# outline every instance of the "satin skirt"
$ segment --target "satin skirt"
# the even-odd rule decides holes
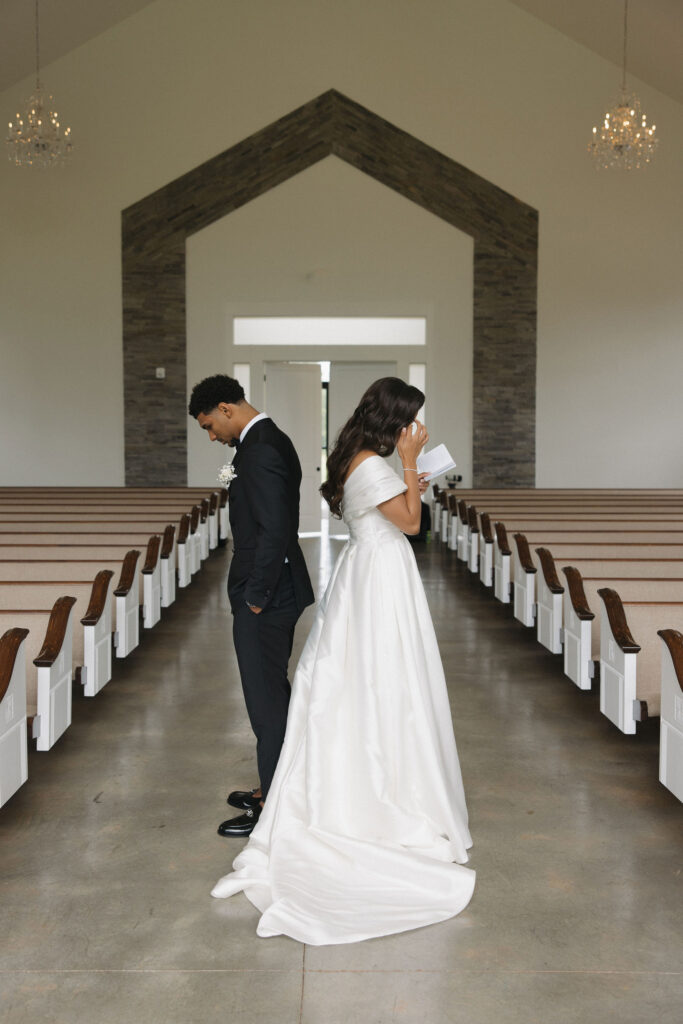
[[[242,890],[262,914],[257,930],[259,936],[285,935],[312,945],[354,942],[436,923],[458,914],[472,898],[476,872],[464,866],[472,842],[445,681],[431,617],[410,543],[397,534],[349,541],[341,551],[295,673],[285,741],[264,810],[248,842],[233,864],[233,871],[219,880],[211,894],[222,899]]]

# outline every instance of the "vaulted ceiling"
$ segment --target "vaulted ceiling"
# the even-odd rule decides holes
[[[683,0],[629,0],[629,69],[636,76],[683,104]],[[41,64],[45,66],[148,5],[154,0],[40,0],[41,20]],[[510,0],[516,5],[601,56],[621,66],[623,0]],[[34,72],[34,0],[0,0],[0,92]]]
[[[41,66],[45,66],[85,43],[151,3],[154,0],[40,0]],[[0,0],[0,92],[35,72],[35,0]]]
[[[633,75],[683,104],[683,0],[629,0],[627,69]],[[621,68],[623,48],[623,0],[510,0],[516,5]],[[618,79],[615,83],[615,92],[620,84]]]

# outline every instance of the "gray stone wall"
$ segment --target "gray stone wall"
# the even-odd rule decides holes
[[[332,153],[474,238],[474,371],[473,382],[474,486],[533,486],[535,479],[535,399],[538,212],[447,157],[340,94],[333,89],[122,211],[124,390],[127,485],[183,484],[187,481],[186,396],[185,239]],[[167,378],[164,383],[154,380],[154,367],[166,366]]]

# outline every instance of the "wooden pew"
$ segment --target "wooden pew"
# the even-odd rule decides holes
[[[76,552],[76,558],[82,558],[101,566],[111,561],[117,564],[120,574],[113,590],[114,599],[116,628],[114,635],[114,647],[117,658],[124,658],[139,645],[140,610],[144,601],[145,577],[141,576],[140,552],[123,545],[108,548],[90,547],[79,545],[45,547],[39,548],[30,545],[25,547],[0,548],[0,564],[8,567],[6,572],[16,578],[22,574],[27,577],[35,572],[42,577],[53,578],[57,571],[61,577],[66,570],[59,568],[54,570],[53,565],[62,566],[67,561],[73,561],[70,552]],[[31,570],[31,564],[38,566],[37,570]]]
[[[534,626],[536,606],[536,577],[538,566],[530,552],[530,545],[548,548],[552,551],[559,544],[573,544],[578,553],[590,553],[591,546],[604,543],[659,548],[665,556],[670,549],[672,555],[677,547],[683,549],[683,531],[659,530],[653,528],[644,530],[623,530],[619,528],[607,529],[603,531],[591,530],[575,530],[559,531],[541,530],[515,534],[511,574],[515,617],[527,627]]]
[[[527,504],[531,503],[548,506],[554,504],[566,505],[568,501],[593,503],[610,502],[620,500],[633,505],[647,503],[657,500],[668,504],[683,503],[683,489],[667,488],[538,488],[464,488],[460,485],[457,489],[458,495],[469,503],[480,503],[484,507],[484,502],[493,508],[497,505]]]
[[[662,641],[660,744],[659,779],[679,800],[683,802],[683,635],[680,631],[671,629],[659,629],[658,634]]]
[[[174,581],[171,559],[173,550],[174,527],[166,528],[163,548],[158,534],[151,536],[145,531],[123,529],[107,532],[98,531],[74,533],[70,531],[0,532],[0,559],[40,557],[47,548],[63,547],[62,559],[74,557],[79,547],[97,550],[98,547],[109,548],[113,545],[125,545],[127,550],[136,544],[145,545],[146,554],[143,569],[143,616],[145,628],[151,628],[159,621],[161,612],[162,549],[166,555],[166,570],[165,574],[170,600]]]
[[[95,696],[111,678],[112,664],[112,570],[104,569],[98,571],[96,576],[85,579],[50,581],[10,581],[0,582],[0,612],[23,611],[39,608],[52,607],[59,598],[67,594],[75,598],[72,638],[72,663],[87,696]]]
[[[601,711],[624,732],[635,733],[636,721],[659,714],[660,698],[659,672],[653,672],[654,652],[659,650],[655,641],[658,614],[678,615],[683,625],[683,578],[660,577],[610,578],[605,570],[594,579],[584,579],[574,566],[563,567],[568,586],[564,589],[555,574],[548,549],[538,548],[537,553],[541,561],[539,612],[539,634],[549,631],[554,642],[544,644],[557,653],[561,651],[557,631],[558,605],[565,590],[561,639],[564,643],[566,672],[582,690],[590,688],[594,661],[600,660]],[[532,565],[525,536],[517,535],[520,559],[528,574],[536,573],[536,566]],[[545,625],[543,612],[547,606],[543,588],[547,588],[554,606],[554,628]],[[641,631],[637,645],[629,630],[625,627],[624,608]],[[605,611],[596,616],[598,597],[603,599]],[[599,658],[595,658],[597,637],[599,637]]]
[[[480,533],[479,520],[475,506],[468,506],[466,510],[468,519],[467,540],[467,561],[468,567],[471,573],[476,574],[480,572],[479,559],[480,561]]]
[[[567,655],[568,668],[575,668],[577,660],[580,674],[578,684],[583,689],[588,688],[585,679],[595,674],[590,670],[596,661],[601,664],[607,660],[604,649],[605,634],[602,621],[600,591],[607,587],[617,592],[623,605],[653,602],[668,605],[683,604],[683,577],[673,578],[642,577],[630,578],[610,576],[607,570],[592,578],[584,577],[575,566],[562,568],[567,580],[564,638]],[[659,701],[658,696],[653,703],[650,699],[649,710],[650,717],[656,715]],[[577,624],[586,623],[583,634],[577,643]],[[642,659],[636,659],[636,669],[639,673]],[[572,644],[578,649],[577,653],[572,652]],[[652,644],[656,647],[653,634]]]
[[[532,528],[558,529],[576,523],[583,529],[596,529],[601,531],[617,523],[624,529],[644,528],[655,523],[658,529],[666,523],[674,530],[683,529],[683,505],[677,510],[663,512],[659,505],[653,505],[651,509],[634,510],[624,508],[623,504],[615,503],[592,511],[581,503],[574,508],[569,504],[550,510],[530,504],[529,510],[507,509],[496,506],[495,511],[472,505],[468,506],[468,514],[471,521],[473,515],[480,519],[485,514],[490,522],[502,521],[511,537],[516,532],[525,532]],[[492,565],[493,549],[489,549],[488,560]]]
[[[118,532],[125,531],[127,538],[133,531],[134,537],[133,543],[141,543],[139,535],[153,535],[163,530],[163,539],[160,552],[162,562],[160,575],[162,598],[162,607],[168,607],[175,599],[176,536],[180,545],[185,543],[191,517],[185,513],[177,525],[168,523],[162,518],[155,520],[146,517],[140,521],[126,517],[100,519],[80,516],[68,518],[61,523],[45,513],[40,513],[41,518],[29,517],[21,521],[0,521],[0,535],[7,541],[6,533],[17,534],[16,543],[24,543],[25,535],[35,535],[37,543],[43,543],[45,531],[66,535],[65,543],[72,543],[72,534],[77,541],[84,535],[101,534],[110,540]],[[184,548],[177,560],[185,554]]]
[[[140,552],[129,547],[141,530],[146,549],[144,575],[159,574],[159,554],[163,554],[162,605],[170,604],[175,599],[175,527],[165,530],[162,552],[159,535],[148,536],[147,530],[166,526],[169,518],[182,514],[176,549],[187,552],[186,583],[202,558],[228,535],[227,492],[194,492],[194,518],[187,514],[189,489],[179,489],[179,499],[154,503],[160,490],[140,492],[132,502],[130,490],[71,489],[68,495],[61,489],[0,489],[0,557],[10,555],[10,560],[0,561],[0,626],[6,627],[0,646],[0,719],[0,806],[26,780],[26,710],[39,750],[49,749],[71,721],[71,676],[75,661],[84,663],[76,669],[87,695],[95,694],[109,677],[111,665],[111,593],[115,571],[121,572],[114,592],[120,629],[116,631],[119,658],[139,643],[140,588],[148,626],[155,615],[152,581],[145,580],[140,571]],[[27,690],[25,662],[31,660]],[[56,592],[61,594],[50,608],[49,603]],[[96,591],[101,601],[95,608]]]
[[[474,508],[478,516],[486,513],[492,522],[502,520],[511,536],[515,532],[526,532],[530,528],[567,529],[577,522],[581,529],[609,529],[613,523],[629,524],[630,528],[645,528],[654,523],[658,525],[668,523],[671,529],[676,530],[683,528],[683,503],[675,508],[665,508],[658,502],[637,508],[625,506],[622,501],[588,507],[583,503],[574,504],[568,500],[566,504],[548,507],[531,503],[526,507],[501,507],[499,503],[494,509],[483,505],[467,505],[467,509]]]
[[[222,488],[219,493],[218,498],[218,507],[219,541],[224,543],[230,539],[231,534],[230,530],[228,504],[228,489]]]
[[[170,607],[175,599],[176,583],[176,560],[184,580],[189,577],[189,572],[183,560],[188,562],[189,556],[186,546],[190,520],[189,515],[183,515],[177,533],[175,525],[166,525],[157,559],[153,560],[156,545],[147,533],[147,528],[153,529],[145,523],[141,526],[133,525],[132,543],[146,543],[145,566],[143,570],[145,577],[149,577],[146,596],[142,604],[145,609],[145,625],[151,629],[159,620],[160,609]],[[86,543],[86,538],[92,539],[95,535],[99,536],[99,524],[94,525],[87,521],[69,522],[52,531],[63,535],[63,544],[69,545]],[[37,550],[41,550],[45,545],[45,528],[39,524],[35,535],[30,528],[16,530],[17,536],[12,540],[17,544],[23,544],[30,537],[35,538]],[[105,543],[109,546],[110,542],[119,543],[117,536],[109,523],[105,523],[101,526]],[[115,525],[115,530],[125,531],[124,538],[131,538],[130,524]],[[160,608],[156,609],[158,589],[160,593]],[[4,534],[0,534],[4,541],[8,540]]]
[[[79,492],[117,494],[125,496],[137,494],[205,494],[213,488],[206,485],[199,486],[181,485],[148,485],[144,486],[116,485],[51,485],[47,486],[31,485],[7,485],[2,489],[7,492],[15,492],[21,494],[28,492],[53,492],[58,493]]]
[[[481,527],[479,569],[483,584],[496,583],[492,565],[497,558],[503,565],[499,581],[501,599],[508,600],[514,559],[526,575],[537,578],[521,580],[521,593],[528,600],[535,582],[537,636],[556,654],[564,649],[565,669],[572,641],[594,657],[574,657],[585,672],[575,672],[577,686],[590,687],[588,668],[594,658],[600,662],[601,711],[623,731],[633,733],[639,720],[664,712],[668,692],[668,721],[661,723],[660,779],[681,799],[683,792],[683,696],[679,680],[683,680],[683,634],[679,634],[681,647],[680,675],[675,676],[672,658],[666,651],[664,664],[658,668],[658,635],[677,633],[663,626],[683,625],[683,504],[680,491],[674,497],[668,492],[641,494],[610,492],[598,500],[592,493],[588,509],[585,497],[561,495],[557,503],[552,495],[540,501],[535,493],[518,502],[484,501],[477,492]],[[511,547],[505,526],[519,527]],[[491,528],[492,511],[500,517],[497,536]],[[565,567],[561,582],[556,567],[562,561],[576,563]],[[670,674],[668,691],[663,677],[666,671]],[[672,737],[666,751],[665,732]],[[525,601],[522,609],[528,613],[530,604]],[[470,525],[473,510],[467,506]],[[506,562],[509,577],[503,576]],[[577,635],[583,630],[583,644]]]
[[[76,602],[72,596],[62,596],[52,606],[32,610],[16,609],[0,611],[0,634],[15,628],[29,630],[25,641],[27,719],[38,750],[43,751],[50,749],[71,723],[73,606]]]
[[[658,635],[659,630],[683,624],[683,601],[639,600],[622,601],[620,596],[614,588],[606,587],[597,591],[603,601],[605,613],[601,615],[601,645],[600,668],[601,689],[600,710],[624,733],[635,733],[637,722],[645,718],[659,715],[661,703],[661,651]]]
[[[450,516],[448,496],[442,489],[438,495],[434,526],[435,526],[435,537],[439,536],[442,542],[448,544],[449,538],[449,522]]]
[[[487,515],[491,523],[502,521],[511,537],[516,532],[531,533],[542,529],[550,532],[560,530],[564,532],[574,528],[583,532],[594,530],[599,533],[616,528],[639,531],[653,528],[657,530],[668,529],[675,532],[683,530],[683,508],[669,513],[663,513],[659,507],[635,512],[627,512],[618,506],[604,509],[600,513],[588,512],[582,505],[575,508],[567,507],[550,512],[528,511],[524,513],[515,513],[499,510],[495,513],[473,505],[467,505],[466,511],[469,524],[474,516],[480,521],[483,514]]]
[[[540,564],[537,589],[537,635],[539,642],[554,653],[564,653],[564,672],[580,689],[589,689],[599,655],[600,643],[599,622],[595,617],[601,606],[600,600],[589,604],[583,589],[582,578],[597,580],[631,580],[645,578],[667,579],[683,578],[683,559],[660,559],[612,557],[602,559],[570,556],[572,565],[562,567],[566,585],[559,580],[560,570],[550,549],[540,548],[535,550]]]
[[[468,562],[469,524],[466,502],[461,499],[457,501],[457,518],[456,522],[457,536],[457,556],[460,561]]]
[[[0,561],[0,582],[36,582],[61,581],[67,584],[71,581],[93,579],[100,570],[108,569],[115,575],[112,584],[113,605],[112,626],[114,630],[114,647],[119,658],[125,657],[139,644],[139,616],[143,609],[144,593],[144,577],[140,569],[140,551],[133,549],[115,559],[108,559],[100,557],[67,560],[56,558],[38,557]],[[92,672],[88,671],[81,677],[81,673],[77,673],[77,678],[84,686],[85,696],[93,696],[102,686],[95,683]],[[63,554],[63,549],[57,549],[59,554]]]
[[[599,658],[599,621],[594,618],[600,602],[588,603],[582,589],[581,578],[628,580],[645,578],[660,579],[683,578],[683,558],[648,557],[651,547],[640,550],[637,546],[610,546],[606,557],[588,557],[583,546],[575,544],[536,548],[533,558],[520,539],[520,563],[525,573],[536,573],[537,586],[535,615],[538,641],[553,653],[564,653],[565,673],[582,689],[589,689],[594,673],[594,664]],[[557,562],[571,560],[573,568],[562,568],[568,580],[566,585],[560,580]]]
[[[432,536],[434,540],[441,535],[441,501],[440,499],[441,489],[437,483],[432,483],[432,500],[430,509],[432,520]]]
[[[477,555],[480,579],[485,586],[490,587],[496,583],[495,590],[497,598],[505,603],[509,601],[509,589],[511,585],[514,549],[510,545],[506,537],[501,548],[497,543],[489,512],[477,511],[476,506],[467,504],[462,498],[459,503],[458,524],[462,559],[467,561],[471,571],[476,571]],[[604,529],[611,530],[611,522],[617,522],[632,529],[648,529],[652,522],[656,522],[658,528],[667,522],[675,529],[683,529],[683,502],[678,515],[671,513],[654,512],[634,512],[630,507],[624,511],[624,506],[611,502],[602,513],[587,512],[582,501],[577,506],[576,516],[583,529],[590,523],[602,537]],[[535,511],[524,513],[525,519],[512,519],[513,526],[530,523],[550,529],[573,523],[573,519],[569,520],[565,496],[562,503],[552,512],[540,510],[537,504],[530,500],[529,507]],[[507,533],[508,522],[503,522],[497,532]],[[478,518],[480,525],[479,535],[472,529]],[[524,580],[523,585],[528,589],[533,584],[533,580]],[[533,600],[530,595],[525,605],[533,604]],[[499,500],[495,506],[499,510],[502,504]],[[505,565],[505,558],[510,559]]]
[[[68,518],[76,520],[86,516],[102,519],[124,516],[132,520],[152,519],[150,529],[161,531],[169,520],[178,520],[182,515],[190,512],[194,504],[198,504],[201,510],[200,521],[210,550],[215,548],[220,541],[225,541],[230,533],[227,512],[228,491],[224,489],[203,495],[193,502],[188,495],[178,498],[153,495],[149,497],[132,497],[99,495],[87,491],[70,496],[40,492],[32,497],[26,496],[21,499],[8,497],[4,490],[0,488],[0,522],[15,519],[19,516],[26,521],[35,521],[47,515],[54,522]]]
[[[479,544],[479,572],[480,580],[485,587],[493,588],[494,555],[495,536],[489,515],[482,512],[479,516],[480,529]]]
[[[25,640],[28,635],[28,629],[15,627],[4,632],[0,638],[0,808],[4,805],[28,778],[26,688]]]
[[[457,500],[454,493],[449,493],[446,498],[448,511],[448,532],[445,540],[449,549],[457,551],[458,520]]]
[[[512,584],[511,568],[512,558],[512,551],[503,522],[496,522],[494,525],[495,537],[493,559],[494,595],[500,602],[505,604],[510,603]]]

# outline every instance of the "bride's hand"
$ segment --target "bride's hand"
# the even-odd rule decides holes
[[[418,455],[424,447],[429,438],[428,432],[423,424],[416,420],[415,422],[417,429],[413,430],[413,425],[411,424],[402,429],[397,445],[397,450],[402,463],[404,467],[415,468]]]

